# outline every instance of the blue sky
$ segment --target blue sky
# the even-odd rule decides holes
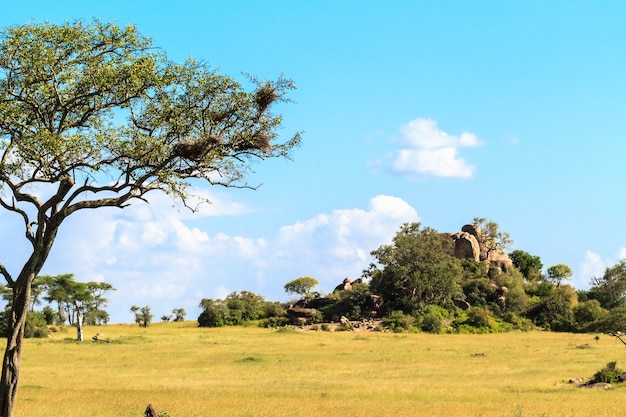
[[[164,196],[154,196],[150,205],[138,204],[124,211],[108,209],[79,214],[64,224],[44,274],[74,273],[79,281],[103,280],[116,286],[108,309],[114,322],[132,322],[131,305],[150,305],[157,318],[180,306],[195,320],[201,298],[220,298],[232,291],[250,290],[273,300],[286,301],[283,284],[299,276],[317,277],[320,291],[330,291],[347,276],[357,278],[370,263],[369,252],[390,240],[403,222],[417,221],[443,232],[455,232],[478,216],[493,220],[513,238],[513,248],[540,256],[546,267],[562,262],[574,269],[574,287],[587,289],[590,279],[626,256],[626,223],[623,218],[626,140],[626,4],[622,2],[550,1],[246,1],[26,1],[3,3],[0,26],[37,22],[96,18],[134,24],[177,62],[192,56],[241,81],[245,72],[266,80],[283,74],[298,84],[291,103],[276,109],[284,116],[284,138],[303,129],[303,142],[291,161],[274,160],[257,165],[249,182],[262,185],[258,190],[198,189],[214,203],[195,215],[176,207]],[[0,213],[0,229],[7,238],[0,241],[0,260],[16,273],[27,251],[18,222],[9,213]]]

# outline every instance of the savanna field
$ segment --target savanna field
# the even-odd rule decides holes
[[[76,342],[74,328],[55,333],[48,339],[26,339],[24,344],[22,373],[15,414],[22,417],[47,416],[84,417],[141,416],[149,402],[159,412],[173,417],[210,416],[267,416],[278,417],[310,415],[327,417],[364,416],[613,416],[622,415],[626,389],[618,384],[612,390],[576,388],[568,383],[568,379],[580,377],[590,378],[610,361],[617,361],[618,367],[626,366],[626,347],[609,335],[558,333],[533,331],[480,335],[443,335],[407,333],[302,331],[289,328],[279,330],[250,327],[198,328],[195,321],[180,323],[157,323],[146,329],[130,324],[86,327],[84,343]],[[90,338],[98,332],[105,341],[93,342]]]

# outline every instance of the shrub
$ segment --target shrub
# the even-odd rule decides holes
[[[441,332],[442,326],[442,319],[437,315],[433,313],[428,313],[423,316],[421,323],[421,329],[426,332],[433,333],[437,334]]]
[[[387,316],[382,319],[382,323],[384,327],[389,329],[395,332],[401,332],[413,330],[414,326],[415,319],[413,316],[405,314],[401,310],[397,310],[392,312]]]
[[[593,378],[593,382],[597,382],[614,383],[621,382],[621,377],[624,373],[624,371],[616,367],[616,362],[614,361],[608,363],[605,367],[597,372],[596,373]]]
[[[524,317],[521,317],[517,314],[512,312],[508,312],[503,315],[502,319],[507,323],[511,324],[513,328],[517,330],[528,331],[533,330],[534,326],[532,322],[528,319]]]
[[[601,307],[600,301],[595,300],[590,300],[579,303],[577,306],[575,306],[573,311],[578,331],[586,331],[594,329],[596,327],[597,323],[608,317],[609,313],[608,311]]]
[[[46,321],[45,317],[42,312],[38,312],[30,311],[27,315],[24,332],[24,337],[29,338],[44,338],[49,336],[49,332]]]
[[[42,311],[43,314],[46,322],[49,325],[58,324],[59,322],[59,316],[58,312],[53,309],[49,306],[45,306]]]
[[[260,321],[259,324],[260,327],[271,328],[276,328],[285,326],[289,324],[290,323],[290,319],[289,318],[285,316],[286,317],[269,317],[265,319]],[[203,326],[205,327],[211,327],[213,326]],[[202,318],[199,318],[199,323],[201,319]],[[201,315],[202,317],[202,312]]]
[[[369,285],[365,283],[354,283],[351,290],[334,292],[327,297],[332,302],[320,308],[323,313],[323,318],[328,320],[335,316],[344,316],[351,320],[358,320],[362,318],[363,314],[366,309],[367,299],[370,294]]]
[[[491,327],[491,316],[489,312],[486,308],[476,307],[472,307],[468,313],[468,318],[466,323],[472,326],[480,328],[484,327],[488,328]]]
[[[351,323],[347,322],[342,322],[336,329],[336,331],[349,331],[353,329],[353,327]]]
[[[574,329],[574,314],[572,306],[568,300],[562,297],[555,295],[543,299],[536,305],[531,308],[528,313],[529,318],[538,326],[554,331],[570,331]]]

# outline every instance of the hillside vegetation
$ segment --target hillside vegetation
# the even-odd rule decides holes
[[[173,417],[242,416],[425,416],[613,416],[619,414],[626,389],[619,384],[610,390],[578,388],[568,383],[570,378],[590,377],[610,360],[626,364],[626,349],[616,338],[602,335],[596,340],[595,335],[530,331],[499,334],[445,334],[374,332],[367,333],[345,332],[300,331],[289,328],[266,329],[255,326],[245,327],[198,328],[195,321],[178,323],[157,323],[146,329],[135,325],[88,326],[85,330],[86,342],[73,341],[74,330],[60,332],[47,339],[27,339],[24,348],[24,366],[17,406],[21,417],[30,417],[54,414],[67,417],[90,416],[94,417],[141,416],[149,402],[157,411]],[[100,341],[90,340],[98,333]]]

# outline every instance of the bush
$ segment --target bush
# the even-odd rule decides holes
[[[290,318],[285,316],[286,317],[269,317],[259,322],[260,327],[271,328],[276,328],[286,326],[291,322]],[[198,318],[199,322],[200,322],[201,318]],[[213,326],[203,326],[205,327],[211,327]],[[200,314],[202,315],[204,312]]]
[[[430,333],[440,334],[442,327],[442,319],[437,315],[433,313],[428,313],[424,315],[421,321],[421,330]]]
[[[517,330],[528,331],[533,330],[535,326],[533,324],[530,320],[524,317],[521,317],[517,314],[512,312],[508,312],[503,315],[502,319],[507,323],[511,324],[513,328]]]
[[[494,318],[489,309],[482,307],[473,307],[466,312],[465,312],[452,322],[452,326],[458,333],[474,334],[497,333],[509,331],[513,326],[510,324],[499,319]]]
[[[621,376],[626,372],[616,367],[616,362],[614,361],[608,363],[605,367],[596,373],[593,378],[593,382],[598,383],[596,382],[614,383],[621,382]]]
[[[596,300],[589,300],[580,303],[574,307],[573,311],[577,329],[579,331],[587,331],[595,329],[603,320],[609,316],[609,312],[600,306],[602,305]]]
[[[543,299],[536,305],[531,308],[528,313],[528,317],[538,326],[554,331],[572,331],[575,327],[575,320],[572,306],[568,300],[557,295],[548,297]]]
[[[487,328],[491,327],[491,316],[488,310],[484,308],[478,307],[472,307],[468,313],[468,318],[466,321],[466,323],[474,327],[482,328],[483,327]]]
[[[387,316],[382,319],[382,325],[386,328],[398,333],[406,331],[410,331],[414,329],[414,325],[415,319],[413,316],[405,314],[401,310],[397,310],[392,312]]]
[[[351,290],[334,292],[327,297],[332,302],[320,308],[324,320],[329,320],[334,316],[344,316],[351,320],[359,320],[363,318],[363,314],[366,310],[367,301],[368,297],[371,293],[369,287],[366,283],[354,283]]]
[[[40,312],[32,311],[28,313],[25,325],[24,337],[29,338],[45,338],[49,336],[49,332],[44,314]]]

